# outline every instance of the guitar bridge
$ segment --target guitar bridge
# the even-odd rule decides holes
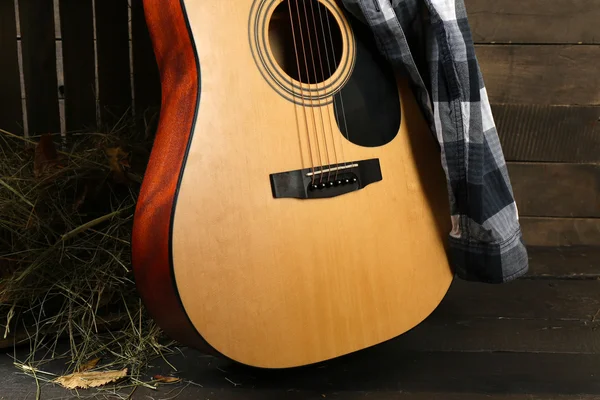
[[[289,198],[306,199],[329,198],[360,190],[372,183],[382,180],[379,158],[358,161],[301,169],[270,174],[271,187],[274,198]]]

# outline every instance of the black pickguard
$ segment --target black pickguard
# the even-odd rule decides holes
[[[390,142],[397,134],[401,123],[400,101],[397,82],[391,65],[379,52],[374,38],[368,27],[344,9],[345,15],[353,30],[356,43],[356,59],[353,73],[344,87],[334,97],[334,106],[339,129],[348,140],[357,145],[368,147],[382,146]]]

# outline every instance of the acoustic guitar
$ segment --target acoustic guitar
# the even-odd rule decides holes
[[[135,213],[132,252],[136,284],[150,314],[165,333],[180,343],[251,366],[265,368],[288,368],[320,362],[364,349],[401,335],[423,321],[441,302],[454,278],[445,252],[450,223],[446,183],[438,145],[421,113],[407,81],[380,54],[369,28],[335,0],[144,0],[145,13],[161,77],[162,103],[157,133]]]

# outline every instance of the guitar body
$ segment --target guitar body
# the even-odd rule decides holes
[[[404,77],[396,76],[377,52],[370,32],[333,0],[145,0],[145,12],[161,75],[162,107],[158,130],[136,211],[133,235],[133,262],[137,287],[151,315],[169,336],[183,343],[254,367],[281,368],[305,365],[337,357],[387,341],[416,326],[433,311],[445,295],[453,278],[444,245],[450,228],[446,183],[435,138],[431,135]]]

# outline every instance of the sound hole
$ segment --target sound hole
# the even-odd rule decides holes
[[[303,83],[312,84],[325,81],[337,70],[342,54],[342,35],[337,21],[325,5],[316,0],[285,0],[276,7],[269,23],[269,43],[276,60],[285,73],[294,79]]]

